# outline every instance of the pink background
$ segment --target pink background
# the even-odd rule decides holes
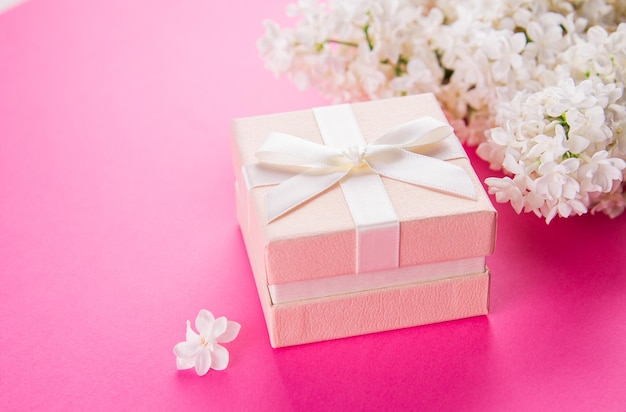
[[[490,316],[278,350],[271,349],[236,219],[229,139],[231,118],[300,109],[326,103],[315,91],[300,93],[288,80],[277,80],[265,69],[254,48],[265,17],[283,21],[286,2],[131,0],[32,0],[0,16],[0,410],[284,410],[383,409],[624,411],[626,407],[626,217],[611,220],[601,215],[556,221],[549,225],[531,215],[516,216],[508,205],[497,205],[500,216],[496,253],[487,261],[493,272]],[[230,367],[199,377],[192,371],[176,371],[172,347],[184,338],[185,320],[194,318],[201,307],[242,323],[241,335],[229,345]],[[469,150],[481,179],[494,174]]]

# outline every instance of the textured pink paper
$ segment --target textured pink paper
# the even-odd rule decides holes
[[[253,239],[254,232],[244,230],[243,235],[250,258],[256,285],[266,321],[271,346],[275,348],[322,341],[458,319],[487,314],[489,306],[489,272],[433,281],[420,282],[409,285],[376,289],[368,291],[280,304],[273,304],[268,289],[266,267],[258,248]],[[242,203],[238,201],[238,215],[240,222],[245,222],[247,211]]]
[[[268,225],[264,224],[265,196],[270,187],[255,188],[241,196],[250,207],[249,216],[250,222],[244,224],[243,230],[255,231],[251,236],[257,244],[255,248],[265,248],[268,283],[273,284],[345,274],[355,273],[355,232],[354,225],[340,187],[336,186]],[[401,223],[400,252],[400,266],[409,266],[418,264],[490,255],[495,245],[496,213],[467,159],[457,159],[450,162],[463,167],[472,179],[478,196],[477,200],[470,200],[397,181],[383,177],[384,184]],[[312,111],[301,111],[233,120],[233,162],[240,190],[247,189],[240,169],[242,165],[256,162],[254,152],[271,132],[284,132],[317,142],[322,142]],[[371,141],[390,129],[420,116],[428,115],[446,121],[433,95],[422,95],[353,104],[352,108],[366,141]]]
[[[488,314],[489,272],[479,274],[364,292],[341,297],[324,298],[283,305],[274,305],[268,309],[270,316],[270,338],[273,347],[293,345],[396,329]]]

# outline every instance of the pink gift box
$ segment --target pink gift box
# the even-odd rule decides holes
[[[273,132],[284,133],[323,145],[324,141],[316,113],[307,110],[237,119],[233,121],[233,162],[236,178],[238,217],[264,313],[272,347],[279,347],[345,337],[487,314],[489,298],[489,274],[484,258],[492,253],[495,245],[496,212],[466,157],[451,158],[444,161],[464,170],[476,196],[472,198],[385,177],[380,178],[397,217],[399,240],[395,248],[397,267],[366,268],[358,261],[370,258],[358,253],[359,242],[374,242],[369,250],[389,249],[386,241],[378,241],[377,226],[369,237],[357,235],[353,214],[340,184],[334,185],[268,223],[268,195],[277,185],[255,186],[247,174],[246,168],[259,163],[255,154]],[[447,122],[433,94],[425,94],[348,105],[364,140],[369,143],[388,131],[413,120],[426,116]],[[460,146],[455,135],[445,140]],[[283,171],[273,167],[279,176]]]

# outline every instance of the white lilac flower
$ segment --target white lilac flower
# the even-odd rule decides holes
[[[567,199],[559,198],[551,201],[547,201],[541,209],[542,214],[548,224],[558,215],[566,218],[572,215],[572,214],[581,215],[587,212],[587,209],[583,202],[579,199]]]
[[[616,143],[613,149],[615,155],[619,155],[623,158],[626,158],[626,119],[619,122],[615,122],[613,125],[614,135],[615,141]]]
[[[610,138],[612,134],[611,130],[605,123],[605,114],[603,109],[597,105],[582,112],[574,108],[567,111],[565,115],[565,118],[570,128],[569,135],[570,137],[577,136],[592,142],[603,142]]]
[[[596,105],[597,101],[594,95],[592,94],[593,88],[592,82],[587,80],[580,83],[576,84],[573,78],[569,77],[559,82],[557,86],[549,87],[542,92],[543,97],[542,102],[546,110],[546,114],[552,117],[558,117],[571,108],[582,109],[588,109]]]
[[[589,192],[599,192],[608,193],[613,189],[615,181],[622,182],[622,172],[626,167],[626,163],[623,159],[615,158],[608,158],[609,154],[607,151],[597,151],[587,163],[580,166],[577,173],[583,190]]]
[[[487,178],[485,182],[489,187],[488,190],[490,194],[494,194],[497,202],[502,203],[510,202],[515,211],[520,214],[524,205],[522,192],[514,180],[507,176],[503,178]]]
[[[285,30],[281,31],[277,23],[267,20],[264,23],[266,32],[265,36],[258,40],[257,45],[262,58],[264,59],[266,67],[277,75],[279,75],[289,70],[292,64],[295,54],[294,49],[294,41],[290,31]]]
[[[492,73],[496,81],[508,82],[510,69],[520,69],[523,65],[523,59],[520,54],[526,45],[526,36],[522,33],[511,33],[504,31],[500,31],[487,38],[484,43],[483,48],[487,56],[492,63]]]
[[[531,21],[526,28],[526,32],[530,42],[525,49],[527,54],[538,60],[541,64],[548,65],[552,65],[556,62],[558,54],[565,49],[566,42],[562,25],[564,20],[563,16],[552,13],[548,13],[540,16],[540,21]]]
[[[557,161],[561,159],[568,149],[565,145],[566,140],[565,131],[562,125],[556,125],[554,132],[555,136],[550,136],[543,134],[538,135],[529,140],[532,144],[526,154],[528,158],[537,159],[540,164],[544,164]]]
[[[430,92],[437,93],[440,88],[439,80],[443,75],[441,68],[436,65],[436,61],[427,66],[427,59],[419,58],[421,59],[412,59],[406,66],[406,74],[393,78],[389,83],[389,87],[402,94],[407,94],[414,90],[419,90],[422,92]],[[434,59],[434,53],[429,53],[430,57]]]
[[[608,21],[612,18],[612,14],[614,10],[613,7],[604,0],[586,0],[584,1],[576,2],[578,7],[578,12],[583,16],[593,25],[601,23]],[[618,4],[620,1],[618,0]]]
[[[497,127],[487,131],[491,139],[481,143],[477,149],[478,154],[485,159],[489,159],[491,168],[497,170],[501,168],[503,164],[507,149],[513,146],[512,144],[516,137],[510,132],[501,127]]]
[[[570,175],[578,169],[580,161],[575,158],[569,158],[561,163],[557,163],[553,161],[546,162],[541,164],[538,169],[540,177],[536,179],[536,192],[544,197],[548,200],[558,200],[562,198],[570,200],[574,199],[579,190],[580,186],[579,182]]]
[[[623,181],[617,177],[626,158],[626,2],[617,0],[395,0],[381,3],[375,0],[301,0],[288,7],[289,15],[298,19],[293,28],[280,28],[276,23],[266,22],[266,34],[257,44],[267,67],[278,75],[286,75],[301,88],[315,87],[335,102],[356,101],[427,92],[435,93],[457,134],[467,145],[478,145],[477,154],[495,170],[502,170],[509,178],[488,179],[487,184],[498,201],[506,199],[515,209],[534,213],[551,221],[554,217],[602,211],[612,217],[624,210]]]
[[[229,352],[219,343],[228,343],[235,339],[238,334],[241,327],[239,323],[233,321],[229,321],[224,317],[214,318],[213,314],[207,310],[201,309],[195,321],[195,325],[198,332],[196,333],[191,327],[189,319],[186,324],[186,341],[176,344],[173,350],[176,357],[177,368],[182,370],[185,369],[195,368],[198,375],[205,375],[209,369],[222,370],[226,368],[229,362]]]
[[[490,169],[495,170],[500,170],[502,167],[502,162],[505,156],[505,148],[497,144],[492,141],[487,141],[485,142],[481,142],[476,151],[479,156],[484,159],[488,159]],[[456,128],[453,122],[451,125]]]
[[[492,121],[493,115],[490,110],[491,106],[490,105],[486,105],[477,110],[473,110],[468,116],[467,121],[464,125],[465,130],[462,132],[464,136],[464,140],[467,145],[474,146],[478,145],[484,142],[485,138],[485,134],[493,125]]]
[[[623,186],[620,184],[615,184],[613,190],[607,194],[600,194],[594,193],[593,206],[591,213],[603,212],[612,218],[616,217],[623,213],[626,207],[626,194],[623,190]]]
[[[525,185],[524,186],[526,190],[524,200],[524,212],[533,212],[538,218],[543,216],[542,210],[546,203],[546,199],[542,196],[537,193],[535,189],[536,185],[534,180],[527,177],[524,180]]]

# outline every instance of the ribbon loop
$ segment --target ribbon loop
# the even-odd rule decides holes
[[[422,117],[403,124],[387,132],[375,140],[373,144],[377,145],[386,144],[392,145],[407,149],[411,148],[415,148],[438,142],[450,136],[453,132],[453,128],[449,125],[431,117]]]
[[[255,154],[258,160],[265,164],[281,166],[317,167],[338,166],[344,163],[342,151],[334,147],[313,142],[285,133],[271,133]]]
[[[376,174],[415,185],[469,198],[476,198],[474,186],[466,172],[461,168],[443,160],[436,155],[437,150],[442,151],[437,145],[451,137],[452,129],[449,125],[430,117],[423,117],[404,124],[384,134],[369,144],[352,144],[344,148],[315,143],[295,136],[283,133],[271,133],[255,154],[264,167],[299,167],[302,175],[298,180],[294,176],[282,182],[268,194],[268,223],[316,196],[346,177],[352,169],[368,165]],[[411,152],[405,149],[410,148],[418,151],[422,148],[426,148],[425,152],[435,152],[435,157]],[[263,170],[252,173],[263,174]]]

